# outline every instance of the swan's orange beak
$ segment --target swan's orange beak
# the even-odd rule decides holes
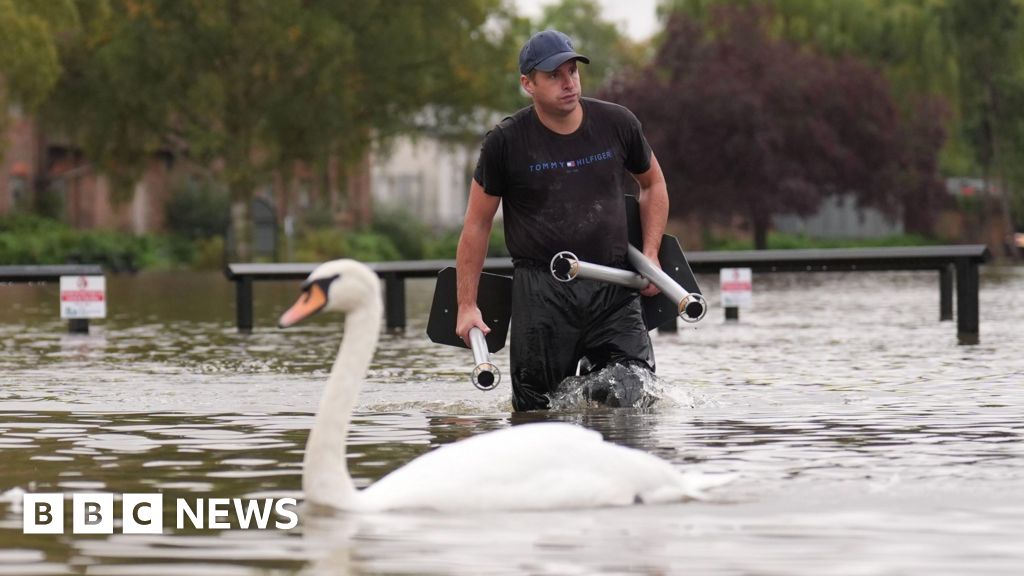
[[[323,308],[327,302],[327,297],[323,287],[317,283],[311,283],[304,291],[297,301],[287,311],[283,313],[279,320],[279,328],[286,328],[295,324],[314,314]]]

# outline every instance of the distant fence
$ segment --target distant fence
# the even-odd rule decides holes
[[[723,268],[748,267],[757,272],[884,271],[934,270],[938,272],[940,299],[940,320],[951,320],[953,316],[953,297],[955,285],[958,338],[963,343],[977,343],[979,339],[979,266],[990,259],[990,253],[985,245],[955,245],[947,246],[835,249],[692,252],[686,255],[694,273],[714,273]],[[239,332],[250,332],[253,327],[253,283],[257,281],[305,279],[318,264],[310,263],[287,263],[265,264],[231,263],[224,270],[228,279],[236,283],[236,319]],[[454,260],[420,260],[373,263],[367,264],[384,280],[386,325],[392,329],[406,326],[405,278],[433,278],[443,268],[456,265]],[[485,261],[484,270],[491,273],[510,274],[514,268],[509,258],[490,258]]]

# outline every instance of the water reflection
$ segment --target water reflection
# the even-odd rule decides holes
[[[758,279],[754,307],[735,325],[709,317],[696,329],[654,335],[663,399],[651,409],[611,409],[578,404],[548,413],[510,414],[508,384],[484,393],[469,384],[467,351],[430,345],[422,336],[430,284],[410,285],[410,329],[404,334],[384,334],[361,397],[349,441],[349,468],[361,488],[428,450],[483,432],[540,420],[565,421],[597,430],[610,440],[655,454],[690,472],[737,475],[733,482],[712,492],[712,500],[669,506],[542,513],[449,515],[429,514],[350,515],[301,507],[299,527],[292,531],[176,530],[172,511],[165,511],[164,535],[56,536],[22,534],[17,491],[162,492],[166,497],[301,498],[301,452],[343,327],[336,320],[320,319],[286,334],[271,328],[274,317],[294,298],[294,284],[271,284],[257,288],[257,331],[248,337],[234,332],[231,286],[219,276],[153,275],[109,279],[111,319],[94,323],[90,336],[70,336],[57,316],[55,287],[0,287],[9,306],[0,310],[0,495],[0,574],[255,574],[414,574],[949,573],[1015,573],[1024,562],[1024,465],[1023,308],[1024,271],[994,269],[981,279],[982,343],[958,348],[952,324],[936,322],[938,297],[934,274],[777,275]],[[886,307],[876,316],[861,315],[863,293],[886,293]],[[709,302],[717,303],[713,279],[707,278]],[[507,367],[507,350],[494,359]]]

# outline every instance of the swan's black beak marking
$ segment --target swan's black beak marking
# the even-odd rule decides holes
[[[328,301],[329,287],[341,275],[335,275],[330,277],[317,279],[307,279],[302,285],[302,294],[296,302],[279,318],[279,328],[286,328],[293,325],[318,312],[325,307]]]

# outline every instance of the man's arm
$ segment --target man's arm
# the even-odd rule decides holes
[[[652,151],[651,158],[651,166],[645,173],[633,175],[640,186],[638,201],[640,210],[644,255],[656,265],[660,267],[658,255],[668,216],[669,200],[665,178],[657,160]],[[652,283],[640,293],[644,296],[652,296],[660,292]]]
[[[500,203],[500,197],[488,195],[477,181],[473,178],[471,185],[463,229],[461,233],[456,256],[458,312],[456,332],[468,344],[468,333],[473,326],[479,327],[486,335],[491,329],[485,324],[477,304],[477,295],[480,276],[486,255],[490,233],[494,216]]]

